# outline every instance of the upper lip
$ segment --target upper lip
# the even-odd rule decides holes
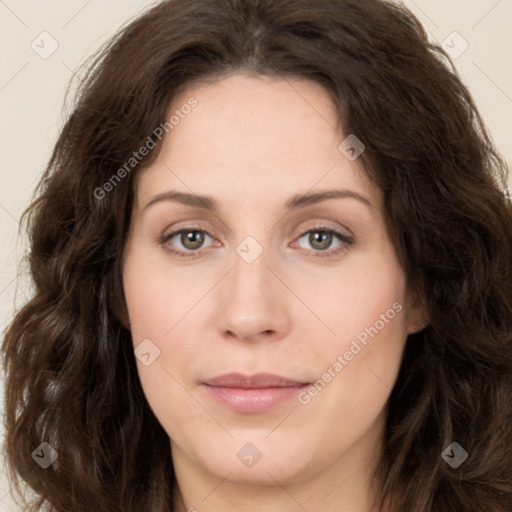
[[[295,380],[279,375],[268,373],[259,373],[251,376],[238,373],[229,373],[205,380],[204,383],[211,386],[220,387],[245,388],[249,389],[256,388],[283,387],[287,387],[300,386],[308,383],[304,381]]]

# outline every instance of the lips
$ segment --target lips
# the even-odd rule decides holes
[[[304,381],[293,380],[279,375],[267,373],[260,373],[252,376],[248,376],[238,373],[230,373],[206,380],[204,384],[217,387],[256,389],[274,387],[287,387],[300,386],[308,383]]]
[[[205,380],[202,386],[206,393],[218,403],[238,413],[261,413],[272,409],[283,403],[291,400],[296,397],[299,392],[311,383],[268,373],[261,373],[251,376],[235,373],[231,373]]]

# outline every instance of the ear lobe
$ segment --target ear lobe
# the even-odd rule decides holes
[[[127,313],[124,309],[123,311],[116,311],[116,317],[123,327],[129,331],[131,330],[131,327]]]
[[[120,322],[123,327],[129,331],[131,330],[129,316],[123,290],[122,282],[121,278],[117,275],[117,279],[114,277],[109,288],[110,304],[112,304],[112,312],[115,318]]]
[[[430,319],[427,308],[426,303],[423,299],[420,293],[416,292],[413,295],[410,305],[408,327],[407,334],[414,334],[421,331],[430,324]]]
[[[408,330],[408,334],[415,334],[421,331],[429,325],[429,321],[422,321],[411,325]]]
[[[113,310],[115,317],[121,324],[124,328],[130,331],[131,327],[128,313],[124,299],[120,299],[118,294],[114,301]]]

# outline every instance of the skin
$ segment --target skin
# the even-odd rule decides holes
[[[210,84],[191,88],[173,100],[169,114],[193,96],[199,103],[167,136],[155,163],[137,175],[135,202],[124,256],[123,279],[134,348],[148,338],[161,353],[148,367],[137,360],[141,383],[150,406],[170,438],[175,475],[175,509],[181,511],[227,511],[369,511],[370,476],[383,446],[386,403],[398,373],[407,335],[417,331],[424,320],[422,311],[408,294],[405,278],[385,225],[381,191],[365,176],[360,160],[350,161],[337,147],[346,137],[338,126],[335,107],[327,92],[319,85],[302,79],[276,79],[237,73]],[[314,383],[331,368],[331,379],[306,405],[293,398],[268,411],[253,414],[234,412],[212,399],[201,384],[205,379],[234,371],[250,375],[264,371]],[[374,325],[397,302],[402,308],[364,347],[337,373],[332,366],[364,329]],[[352,197],[331,199],[292,211],[285,210],[285,203],[293,195],[343,188],[366,197],[372,206]],[[154,196],[171,189],[215,198],[219,206],[218,212],[164,200],[144,208]],[[207,231],[199,256],[179,258],[165,248],[173,248],[194,254],[195,246],[178,235],[161,244],[158,237],[185,228]],[[308,234],[321,232],[319,225],[353,237],[353,245],[346,245],[335,236],[325,243],[308,240]],[[236,250],[248,235],[264,250],[256,260],[249,264]],[[259,461],[249,469],[236,454],[249,441],[263,454]],[[340,249],[340,253],[315,258],[318,253]]]

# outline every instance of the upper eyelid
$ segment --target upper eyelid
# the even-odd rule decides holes
[[[334,231],[345,230],[349,232],[352,237],[353,233],[347,226],[336,227],[330,226],[329,222],[323,221],[313,221],[313,225],[308,227],[306,226],[294,231],[298,231],[302,234],[310,230],[315,229],[319,229],[330,230]],[[170,230],[168,234],[175,234],[187,230],[192,231],[194,230],[206,232],[208,235],[213,236],[212,232],[216,234],[217,230],[208,228],[201,225],[200,221],[192,221],[191,223]],[[164,234],[168,231],[164,228],[163,232]],[[231,234],[232,232],[230,229],[229,231]],[[197,222],[197,224],[193,223]]]
[[[302,226],[298,231],[302,233],[311,229],[320,229],[320,228],[333,230],[337,231],[342,230],[346,230],[350,236],[354,236],[353,231],[345,225],[335,221],[319,220],[307,221],[303,220],[298,223]],[[198,220],[183,221],[185,225],[171,229],[170,234],[184,230],[194,230],[194,229],[207,232],[212,237],[212,233],[220,233],[217,228],[212,229],[203,225],[203,221],[196,219]],[[309,227],[303,226],[309,222],[313,222],[313,225]],[[233,231],[228,227],[228,233],[233,235]],[[328,225],[333,223],[338,224],[337,226]],[[163,232],[165,233],[168,229],[167,227]],[[297,231],[295,228],[293,232]]]

